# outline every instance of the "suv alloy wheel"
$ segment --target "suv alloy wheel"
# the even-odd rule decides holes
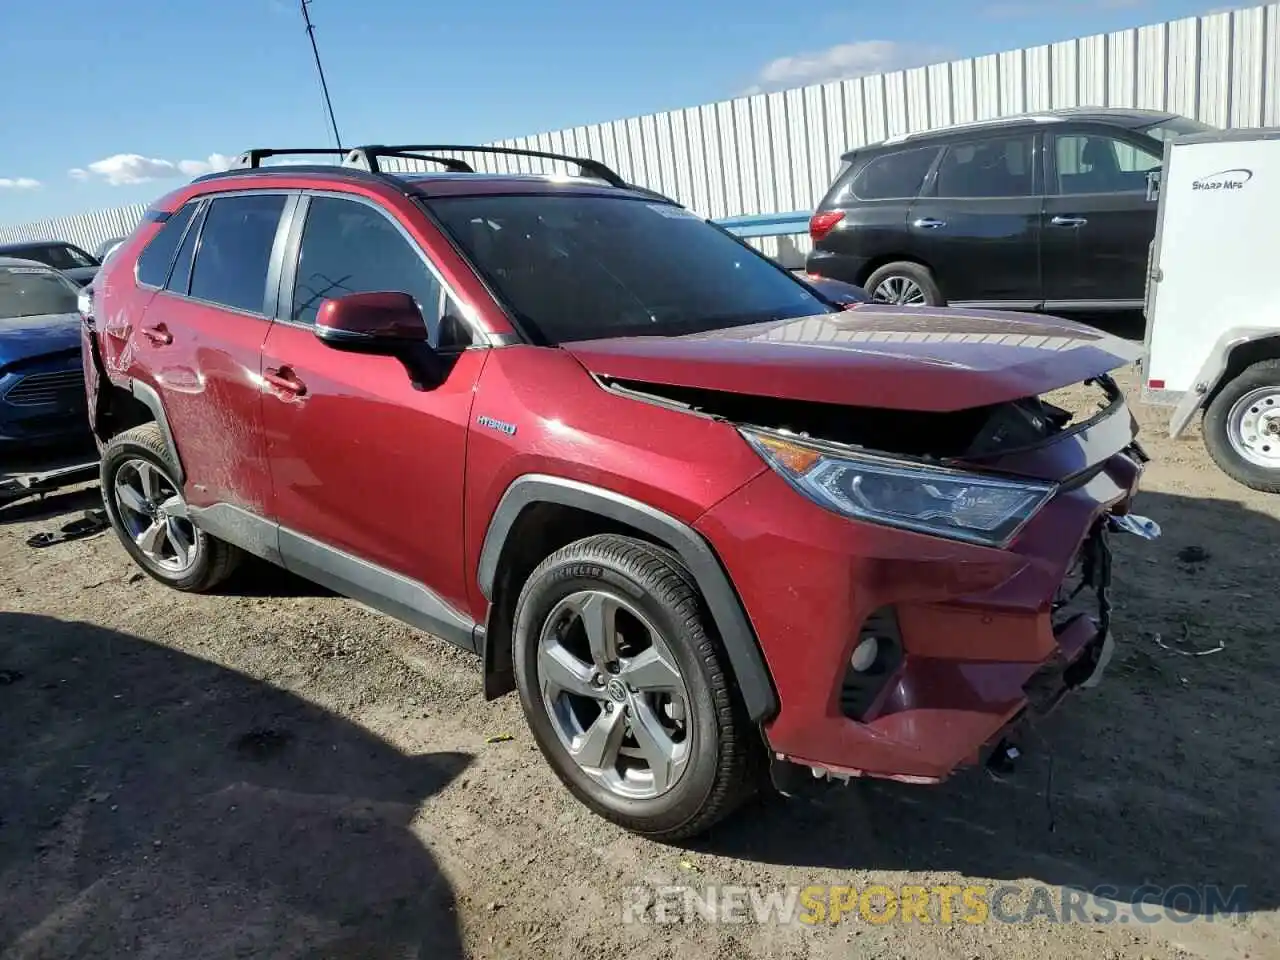
[[[516,677],[524,711],[539,746],[564,784],[587,806],[615,823],[642,834],[671,840],[696,834],[722,818],[753,792],[752,738],[693,582],[673,554],[643,542],[615,535],[599,535],[570,544],[546,559],[528,579],[516,605],[514,644]]]
[[[189,519],[183,491],[167,458],[163,437],[154,422],[121,433],[106,445],[101,458],[101,488],[109,518],[123,546],[145,572],[166,585],[188,592],[204,592],[222,582],[237,566],[242,556],[239,550],[199,530]]]

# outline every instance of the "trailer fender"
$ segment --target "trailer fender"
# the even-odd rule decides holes
[[[1220,336],[1209,353],[1193,381],[1192,389],[1187,391],[1175,409],[1170,421],[1169,436],[1175,440],[1183,433],[1197,412],[1207,405],[1219,388],[1246,367],[1261,360],[1280,358],[1280,328],[1274,327],[1247,326],[1230,328]]]

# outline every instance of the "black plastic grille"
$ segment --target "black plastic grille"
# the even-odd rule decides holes
[[[79,369],[55,372],[31,374],[21,379],[6,392],[4,398],[8,403],[19,406],[35,406],[56,402],[61,399],[69,397],[84,389],[83,373]]]

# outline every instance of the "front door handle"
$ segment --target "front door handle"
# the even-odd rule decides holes
[[[1088,224],[1087,218],[1071,216],[1063,216],[1059,215],[1053,217],[1050,222],[1053,226],[1072,227],[1081,227]]]
[[[173,341],[173,337],[165,324],[161,323],[148,327],[143,327],[141,330],[142,335],[152,343],[158,345],[170,345]]]
[[[912,225],[917,228],[926,229],[935,229],[947,226],[945,221],[926,217],[914,220]]]
[[[277,368],[269,368],[264,371],[264,378],[270,385],[283,392],[298,396],[304,396],[307,392],[306,384],[297,378],[291,367],[285,366]]]

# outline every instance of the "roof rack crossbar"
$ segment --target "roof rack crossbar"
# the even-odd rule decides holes
[[[233,164],[231,169],[256,168],[261,167],[261,160],[271,157],[282,155],[327,155],[342,156],[347,152],[336,148],[261,148],[248,150],[237,157]]]
[[[475,173],[474,168],[464,160],[448,157],[416,153],[390,148],[384,151],[379,148],[378,156],[383,157],[409,159],[417,161],[433,162],[439,164],[450,172],[467,173]],[[350,166],[351,154],[356,151],[348,151],[345,161]]]
[[[543,151],[504,147],[446,144],[429,144],[425,145],[373,145],[354,148],[347,154],[346,163],[364,167],[373,172],[379,172],[378,157],[401,156],[428,151],[435,152],[459,152],[532,157],[569,163],[577,166],[581,174],[602,180],[614,187],[628,189],[632,187],[619,174],[602,162],[593,159]]]

